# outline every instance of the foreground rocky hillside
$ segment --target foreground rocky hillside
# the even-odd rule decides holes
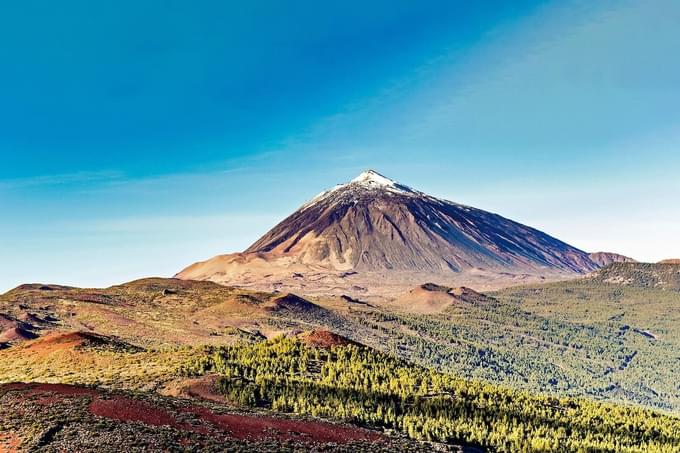
[[[355,426],[309,418],[281,415],[195,399],[191,400],[164,396],[158,394],[108,390],[77,385],[15,383],[0,385],[0,451],[101,452],[142,451],[223,451],[246,452],[279,451],[285,452],[318,451],[350,452],[363,451],[388,452],[392,451],[417,452],[432,451],[426,445]],[[462,451],[452,446],[448,451]]]
[[[462,453],[501,452],[554,452],[588,450],[607,452],[671,452],[680,440],[680,419],[643,409],[592,402],[587,400],[533,395],[422,368],[326,331],[316,331],[246,345],[169,348],[159,351],[130,348],[111,338],[73,333],[51,334],[46,338],[26,341],[21,347],[34,350],[36,355],[25,355],[27,369],[41,365],[46,358],[60,358],[50,364],[51,378],[33,383],[0,383],[0,448],[4,451],[132,451],[357,451],[449,451]],[[156,354],[167,369],[159,376],[132,365],[152,361]],[[0,354],[4,366],[5,353],[21,351],[14,346]]]

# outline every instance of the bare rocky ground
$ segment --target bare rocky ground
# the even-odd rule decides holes
[[[147,393],[115,392],[88,387],[53,384],[5,384],[0,387],[0,451],[108,452],[131,451],[230,451],[239,452],[284,451],[330,451],[345,452],[364,451],[387,452],[393,451],[416,452],[431,451],[432,446],[385,435],[379,432],[353,426],[308,419],[287,417],[246,411],[203,401],[164,397]]]

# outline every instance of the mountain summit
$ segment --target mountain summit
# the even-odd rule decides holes
[[[273,228],[242,253],[222,256],[191,266],[178,274],[180,278],[213,280],[221,283],[254,286],[258,275],[269,282],[266,287],[289,286],[287,275],[305,289],[329,277],[341,290],[355,275],[377,278],[383,284],[392,278],[435,276],[444,283],[464,277],[498,280],[523,276],[545,277],[586,273],[599,267],[588,254],[540,231],[486,211],[433,197],[369,170],[347,183],[336,186],[319,194]]]
[[[396,182],[372,170],[367,170],[351,181],[350,183],[360,184],[363,186],[371,188],[390,188],[394,189],[401,188],[398,190],[411,191],[411,189]]]

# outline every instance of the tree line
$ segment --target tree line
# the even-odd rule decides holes
[[[298,339],[280,337],[266,342],[206,348],[184,367],[185,374],[194,376],[209,373],[219,373],[218,388],[229,400],[243,405],[263,407],[278,411],[344,420],[370,427],[397,429],[415,439],[451,443],[466,443],[483,446],[499,452],[557,452],[568,451],[591,452],[680,452],[680,420],[664,414],[640,408],[600,403],[583,399],[543,396],[501,387],[484,382],[464,380],[453,375],[418,366],[362,346],[336,346],[329,349],[309,347]]]

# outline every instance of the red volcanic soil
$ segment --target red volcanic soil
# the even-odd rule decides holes
[[[95,415],[125,422],[129,421],[140,422],[147,425],[158,426],[170,426],[181,429],[193,431],[196,429],[190,429],[181,423],[178,423],[175,417],[166,411],[156,406],[140,401],[120,396],[116,396],[110,399],[102,399],[98,398],[94,399],[90,406],[90,412]]]
[[[16,327],[17,324],[15,320],[14,320],[8,316],[3,314],[0,314],[0,331],[3,330],[11,328]]]
[[[36,350],[40,351],[45,350],[52,350],[67,349],[84,344],[88,339],[88,334],[80,332],[70,332],[66,333],[60,332],[53,332],[44,336],[27,346],[28,349]]]
[[[34,341],[25,343],[26,351],[37,354],[48,354],[55,351],[68,350],[87,345],[101,345],[106,343],[111,340],[106,337],[91,333],[78,331],[72,332],[55,331],[38,338]]]
[[[31,331],[32,327],[31,325],[12,318],[4,314],[0,314],[0,343],[14,342],[36,338],[36,334]]]
[[[92,400],[89,406],[90,413],[96,416],[123,422],[136,422],[151,426],[168,426],[180,431],[197,433],[214,437],[256,441],[270,439],[281,441],[290,441],[316,443],[333,443],[344,444],[355,441],[379,442],[387,439],[382,434],[356,427],[339,425],[325,422],[298,420],[275,417],[244,414],[217,414],[209,409],[197,406],[174,409],[171,403],[166,408],[154,402],[136,399],[113,393],[103,392],[93,388],[56,384],[27,384],[18,383],[0,385],[0,392],[15,390],[21,392],[19,399],[33,397],[34,401],[43,404],[53,404],[72,396],[89,396]],[[190,414],[196,417],[196,422],[188,423],[177,417],[181,414]]]
[[[329,348],[335,346],[359,345],[359,344],[342,336],[326,330],[314,330],[297,336],[305,343],[310,346],[325,348]]]
[[[12,383],[0,385],[0,390],[6,391],[17,390],[21,390],[24,396],[28,396],[51,393],[64,396],[70,396],[89,395],[93,396],[98,394],[97,390],[90,388],[78,386],[74,386],[65,384],[54,384],[32,383],[28,384],[22,383]]]
[[[21,444],[21,440],[15,433],[9,432],[0,433],[0,453],[11,453],[18,452]]]
[[[22,391],[21,395],[21,399],[32,398],[37,404],[46,405],[57,403],[71,396],[81,396],[86,395],[93,396],[97,395],[97,391],[93,389],[62,384],[35,384],[13,383],[0,386],[0,390],[9,391],[14,390],[18,390]]]
[[[30,390],[29,394],[50,393],[54,393],[66,396],[74,396],[87,395],[94,396],[98,394],[98,390],[91,388],[62,384],[35,384]]]
[[[203,419],[211,422],[220,428],[229,432],[231,436],[240,439],[261,439],[274,437],[279,440],[305,441],[327,443],[347,443],[353,441],[378,441],[384,438],[380,434],[361,429],[322,422],[314,422],[263,416],[253,416],[233,414],[217,415],[204,408],[192,408],[187,410],[197,415]]]
[[[20,327],[14,327],[0,333],[0,342],[14,342],[24,340],[28,340],[32,339],[36,337],[36,335],[29,331]]]

